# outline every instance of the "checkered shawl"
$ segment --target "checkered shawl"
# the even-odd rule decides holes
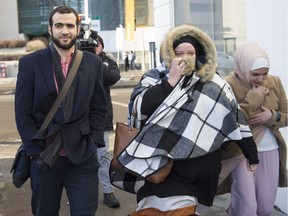
[[[219,149],[225,141],[232,140],[240,140],[246,137],[252,137],[251,132],[245,121],[238,104],[229,86],[223,78],[216,73],[211,80],[203,83],[194,75],[185,87],[182,87],[184,78],[178,83],[170,94],[162,103],[148,120],[137,136],[118,157],[119,162],[123,165],[125,170],[136,174],[135,180],[141,180],[145,177],[152,174],[159,169],[167,164],[168,158],[175,160],[193,158],[201,156]],[[114,185],[130,192],[137,191],[143,183],[139,182],[128,190],[114,172],[111,179]],[[142,101],[142,93],[138,95],[137,109],[138,119],[144,117],[139,113]],[[144,84],[150,83],[154,79],[154,85],[160,82],[150,76],[145,78],[140,82]],[[142,92],[153,85],[142,88]],[[158,73],[155,70],[149,73]]]
[[[169,70],[167,70],[163,62],[163,65],[161,65],[154,69],[148,71],[144,73],[141,80],[135,87],[131,95],[130,100],[128,106],[128,113],[129,111],[128,118],[128,122],[130,126],[131,124],[132,110],[133,109],[136,111],[137,115],[136,121],[132,123],[133,125],[131,126],[137,126],[135,127],[140,128],[141,122],[143,123],[147,120],[147,116],[141,114],[141,109],[142,97],[149,88],[157,84],[159,84],[164,80],[168,80],[169,74]],[[136,101],[136,97],[139,102],[139,103],[137,107],[134,106],[137,105],[133,103]]]

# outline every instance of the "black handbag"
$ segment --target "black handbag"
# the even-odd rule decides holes
[[[17,151],[12,167],[10,171],[12,173],[13,171],[13,183],[16,188],[20,188],[27,180],[29,177],[29,170],[30,158],[26,156],[26,155],[23,144],[21,144]]]
[[[16,188],[20,188],[28,179],[29,177],[29,173],[30,157],[27,157],[25,151],[24,147],[22,143],[18,149],[16,154],[15,157],[10,173],[14,173],[12,175],[13,179],[13,183]],[[77,52],[75,60],[71,68],[71,70],[68,77],[64,84],[64,85],[46,117],[39,131],[40,132],[46,130],[49,124],[57,110],[59,105],[60,105],[67,93],[72,83],[75,76],[83,55],[83,51],[77,50]]]

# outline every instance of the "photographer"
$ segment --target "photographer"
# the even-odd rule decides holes
[[[104,134],[105,147],[98,148],[98,159],[100,164],[99,173],[99,179],[102,185],[103,189],[104,196],[103,200],[104,204],[105,204],[111,208],[115,208],[120,206],[118,199],[113,195],[114,187],[111,185],[109,177],[109,172],[108,174],[111,158],[109,151],[109,135],[110,131],[113,131],[113,110],[110,92],[110,87],[119,81],[121,77],[119,69],[117,63],[109,56],[103,51],[104,47],[104,43],[102,38],[98,34],[97,39],[97,45],[95,49],[96,54],[102,58],[103,66],[103,79],[104,89],[106,94],[107,104],[107,111],[105,123]]]
[[[81,26],[79,35],[77,43],[80,50],[85,50],[93,53],[101,57],[103,65],[103,84],[106,97],[107,101],[107,111],[105,123],[104,134],[105,147],[98,148],[97,152],[98,156],[98,160],[100,164],[99,173],[99,179],[102,185],[104,194],[103,199],[104,204],[111,208],[116,208],[120,206],[118,199],[113,195],[114,188],[110,182],[109,173],[108,174],[111,158],[109,151],[109,137],[110,131],[113,131],[113,110],[110,92],[110,87],[119,81],[121,77],[120,74],[119,68],[112,55],[108,55],[103,51],[104,47],[104,43],[102,38],[98,35],[97,31],[89,30],[89,25],[83,23]],[[85,35],[88,30],[90,33],[87,39]]]

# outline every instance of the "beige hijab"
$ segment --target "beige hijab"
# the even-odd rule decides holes
[[[261,57],[266,58],[269,63],[269,61],[268,57],[265,51],[256,43],[249,42],[242,45],[238,48],[237,49],[234,54],[234,63],[235,73],[239,75],[243,80],[249,84],[249,78],[251,69],[254,62],[257,58]]]

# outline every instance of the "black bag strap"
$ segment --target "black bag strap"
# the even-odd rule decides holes
[[[55,101],[52,106],[43,123],[39,131],[47,130],[46,129],[56,112],[59,106],[62,102],[66,95],[73,81],[78,69],[82,59],[83,53],[81,50],[77,50],[75,59],[71,68],[71,70],[64,84],[64,85]]]
[[[138,100],[140,95],[138,95],[135,99],[133,103],[133,105],[131,113],[130,120],[130,121],[129,127],[132,131],[134,127],[137,127],[136,123],[137,119],[137,112]]]

